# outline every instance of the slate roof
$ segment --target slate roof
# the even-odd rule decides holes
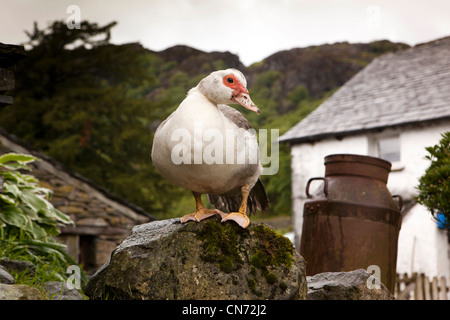
[[[375,59],[365,68],[358,73],[308,116],[280,137],[280,141],[292,143],[312,142],[331,136],[342,136],[390,127],[400,126],[443,119],[450,119],[450,36],[394,53],[386,54]]]

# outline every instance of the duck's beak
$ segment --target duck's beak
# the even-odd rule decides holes
[[[245,91],[240,91],[237,95],[233,94],[231,100],[236,102],[243,106],[244,107],[258,114],[261,112],[259,108],[253,103],[247,90],[245,88]]]

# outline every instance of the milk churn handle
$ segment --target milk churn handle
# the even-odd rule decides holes
[[[327,186],[327,180],[323,177],[313,177],[308,180],[306,187],[306,194],[307,198],[311,198],[312,197],[310,193],[309,192],[310,183],[315,180],[323,180],[324,182],[324,191],[323,189],[325,196],[329,195],[327,193],[328,184]]]
[[[392,198],[398,198],[399,211],[401,211],[403,207],[403,198],[399,195],[393,195]]]

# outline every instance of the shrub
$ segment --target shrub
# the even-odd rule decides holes
[[[418,190],[419,194],[416,198],[417,202],[427,207],[433,216],[436,217],[437,212],[443,214],[446,219],[447,223],[450,222],[450,132],[442,133],[442,138],[438,144],[425,149],[430,153],[425,157],[432,162],[423,176],[419,180]]]
[[[52,194],[51,190],[39,186],[38,181],[35,177],[19,172],[23,170],[30,171],[29,163],[40,159],[29,155],[10,153],[0,156],[0,257],[29,261],[36,265],[36,276],[23,282],[34,285],[44,281],[57,280],[61,281],[67,278],[65,273],[68,265],[77,263],[64,252],[65,246],[55,241],[53,237],[59,234],[58,226],[74,224],[68,216],[57,209],[48,201]],[[23,275],[15,275],[20,277]]]

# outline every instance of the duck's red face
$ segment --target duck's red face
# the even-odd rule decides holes
[[[260,114],[260,110],[252,101],[249,95],[247,88],[238,80],[234,74],[230,74],[223,77],[223,84],[228,87],[234,90],[232,93],[231,101],[241,104],[244,107],[259,114]]]

